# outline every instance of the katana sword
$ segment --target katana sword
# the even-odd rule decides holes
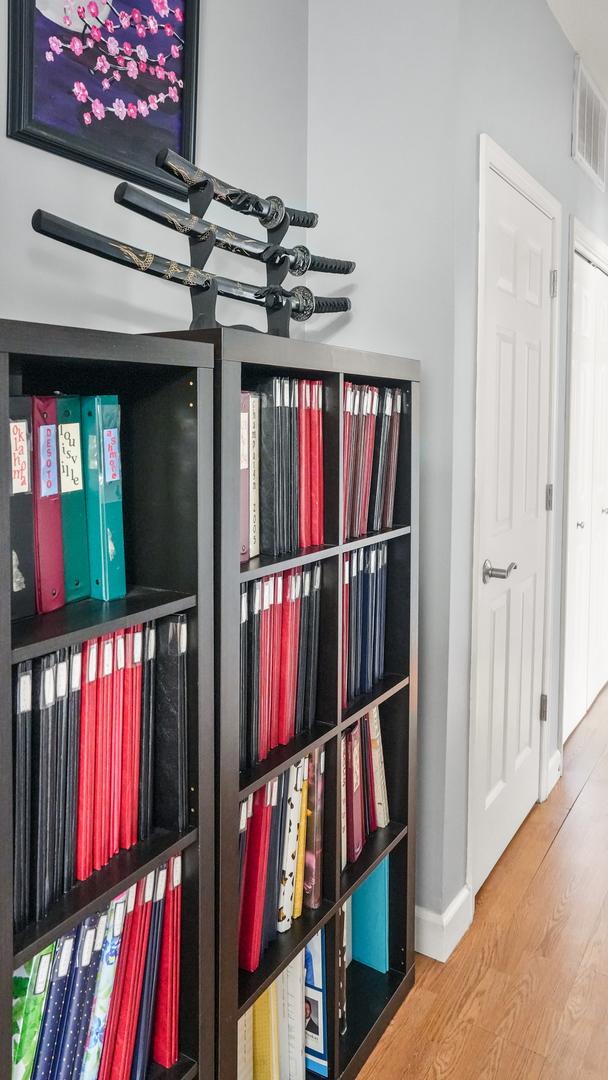
[[[172,228],[181,233],[200,240],[209,240],[214,237],[214,246],[232,253],[275,265],[287,261],[291,274],[299,277],[309,271],[315,271],[336,274],[351,274],[355,268],[355,262],[314,255],[305,245],[297,245],[291,248],[255,239],[208,222],[198,216],[177,208],[129,183],[123,182],[116,188],[114,201],[156,222]]]
[[[264,228],[269,229],[277,228],[288,213],[291,225],[310,229],[318,224],[318,215],[312,212],[288,208],[278,196],[272,195],[264,198],[240,188],[229,185],[196,166],[169,148],[158,153],[156,160],[157,166],[179,178],[191,191],[200,190],[210,185],[212,189],[214,199],[244,214],[257,217]]]
[[[185,286],[205,290],[215,284],[219,295],[264,307],[269,311],[274,311],[289,302],[291,319],[304,322],[314,314],[328,314],[348,311],[352,307],[348,297],[317,297],[306,287],[301,285],[289,291],[278,286],[257,286],[222,277],[126,244],[39,209],[32,216],[32,226],[35,231],[61,242],[127,267]]]

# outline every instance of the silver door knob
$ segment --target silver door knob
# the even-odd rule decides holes
[[[576,523],[576,527],[579,529],[584,529],[585,525],[585,522],[583,521],[577,521]]]
[[[504,580],[508,578],[512,572],[518,568],[516,562],[511,562],[506,569],[504,568],[494,568],[491,563],[490,560],[486,559],[483,564],[482,571],[482,579],[484,584],[487,584],[489,580],[494,578]]]
[[[608,515],[608,507],[604,507],[601,509],[601,513],[605,515]]]

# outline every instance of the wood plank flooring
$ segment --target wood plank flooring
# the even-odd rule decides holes
[[[566,745],[564,775],[545,803],[534,808],[477,896],[475,921],[446,965],[418,956],[416,985],[360,1074],[361,1080],[568,1080],[608,1080],[608,690],[604,690]]]

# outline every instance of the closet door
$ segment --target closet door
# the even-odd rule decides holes
[[[596,330],[593,397],[593,454],[592,489],[590,513],[590,568],[587,709],[608,680],[608,278],[601,270],[593,269],[596,307]]]
[[[573,326],[570,391],[569,461],[567,524],[567,571],[565,617],[564,689],[564,740],[569,736],[586,712],[588,701],[589,607],[591,575],[591,521],[594,412],[593,407],[596,327],[595,274],[593,267],[579,255],[575,255],[573,290]]]

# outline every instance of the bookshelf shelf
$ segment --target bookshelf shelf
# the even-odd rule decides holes
[[[182,906],[179,1062],[167,1071],[151,1064],[146,1080],[213,1080],[215,1073],[215,932],[213,518],[213,349],[202,343],[0,320],[0,408],[9,417],[9,397],[60,393],[72,395],[117,394],[121,409],[120,427],[126,578],[133,585],[123,599],[106,603],[87,599],[47,614],[11,622],[11,569],[10,530],[5,526],[0,537],[0,721],[3,752],[0,756],[0,814],[6,824],[0,842],[0,957],[0,1080],[11,1080],[12,972],[20,965],[177,853],[181,853]],[[186,831],[153,830],[150,838],[117,855],[102,869],[64,894],[41,920],[13,934],[13,757],[12,686],[13,666],[106,633],[184,612],[188,613],[187,655],[188,688],[186,718],[188,806],[190,817]],[[7,524],[11,520],[10,463],[6,454],[0,468],[0,519]]]
[[[341,874],[341,891],[340,902],[343,903],[362,883],[388,854],[406,837],[409,828],[405,825],[391,821],[388,826],[379,829],[368,838],[360,855],[356,862],[349,864]]]
[[[27,927],[14,937],[14,966],[19,966],[61,935],[68,932],[90,914],[106,906],[118,895],[127,889],[136,881],[175,855],[198,842],[198,829],[180,835],[158,830],[147,840],[140,842],[130,849],[119,853],[103,868],[84,881],[78,883],[55,904],[44,919]]]
[[[253,974],[239,970],[239,997],[238,1010],[239,1016],[246,1012],[258,997],[305,946],[310,939],[326,924],[335,912],[336,905],[324,901],[319,908],[313,911],[304,909],[300,918],[295,920],[291,930],[278,936],[264,955],[258,969]]]
[[[38,657],[62,647],[66,647],[108,633],[134,625],[192,609],[196,604],[196,596],[183,594],[161,589],[132,588],[124,598],[108,602],[87,599],[66,606],[53,612],[14,621],[12,627],[12,640],[11,661],[15,663]]]
[[[342,720],[342,726],[349,726],[371,709],[380,705],[409,685],[409,676],[397,674],[385,674],[372,689],[368,694],[358,697],[343,711]]]
[[[240,581],[245,582],[276,573],[285,571],[297,566],[302,566],[327,559],[337,555],[340,549],[334,545],[323,545],[323,546],[305,549],[294,555],[285,556],[276,560],[269,556],[258,556],[246,563],[241,564]]]
[[[417,647],[419,368],[417,362],[305,341],[283,340],[238,330],[224,329],[178,335],[213,344],[215,360],[215,499],[218,510],[216,522],[216,687],[218,744],[216,790],[218,920],[217,925],[217,1071],[222,1080],[237,1079],[237,1020],[323,925],[326,929],[326,957],[329,1078],[354,1077],[393,1013],[393,1003],[404,996],[414,977],[414,879]],[[240,426],[241,390],[252,390],[274,375],[323,380],[324,389],[323,438],[324,447],[325,537],[330,546],[277,560],[258,558],[240,566]],[[300,739],[275,752],[263,763],[239,775],[239,593],[241,583],[323,559],[321,646],[319,657],[320,729],[310,741]],[[327,745],[323,879],[325,903],[317,913],[307,913],[266,949],[256,973],[250,974],[238,970],[239,868],[238,829],[240,801],[317,745]],[[343,383],[348,381],[401,388],[406,406],[402,415],[394,509],[397,526],[347,542],[331,542],[343,536]],[[341,709],[343,555],[386,541],[388,558],[385,665],[387,672],[370,693]],[[380,708],[389,804],[394,819],[386,828],[371,835],[357,864],[341,873],[340,760],[341,737],[346,728],[377,704]],[[385,856],[390,859],[390,946],[392,971],[380,980],[368,968],[350,977],[356,997],[369,985],[369,1015],[353,1001],[351,1031],[342,1041],[338,1029],[338,908]]]
[[[325,745],[337,735],[337,727],[330,727],[319,723],[314,725],[311,731],[296,737],[286,746],[271,751],[267,759],[254,767],[241,773],[239,798],[244,799],[264,783],[274,778],[305,755],[318,747]]]
[[[409,979],[401,972],[390,969],[385,974],[371,969],[353,959],[347,970],[347,999],[351,1005],[346,1033],[340,1037],[339,1046],[340,1076],[354,1078],[385,1027],[386,1015],[390,1009],[391,1017],[413,983],[413,968]]]

